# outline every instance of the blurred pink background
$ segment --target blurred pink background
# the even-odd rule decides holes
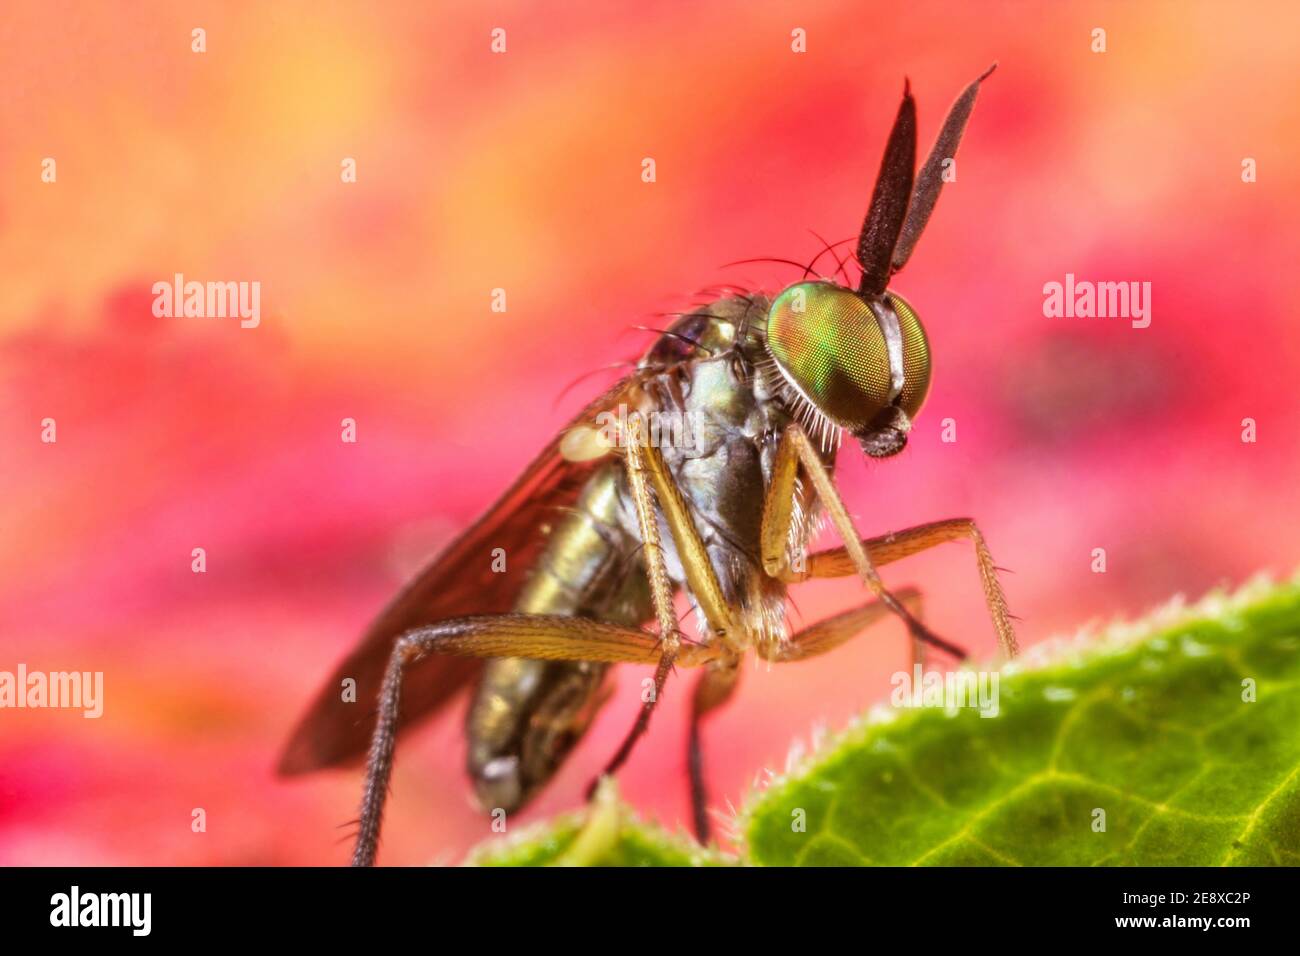
[[[965,514],[977,517],[999,562],[1024,643],[1269,569],[1285,574],[1300,558],[1295,268],[1300,207],[1300,112],[1293,44],[1300,22],[1294,3],[990,4],[407,4],[82,4],[9,1],[0,29],[0,669],[105,671],[104,717],[57,710],[0,710],[0,864],[334,864],[348,857],[339,826],[356,815],[359,769],[279,782],[271,772],[289,730],[331,668],[407,574],[476,516],[611,372],[562,390],[579,375],[642,352],[653,326],[707,285],[728,281],[776,291],[799,274],[783,265],[723,266],[754,255],[809,259],[821,244],[856,234],[906,74],[917,98],[923,151],[959,89],[995,59],[1001,65],[981,94],[950,185],[912,262],[895,283],[925,318],[935,354],[935,384],[906,454],[879,465],[845,457],[844,489],[866,533]],[[781,669],[748,668],[737,699],[705,731],[715,807],[733,803],[819,721],[833,728],[888,693],[888,674],[907,663],[904,635],[892,624],[824,659]],[[459,707],[401,744],[381,863],[455,862],[491,830],[468,803]],[[969,547],[955,544],[886,569],[887,581],[924,587],[935,630],[986,656],[995,649]],[[628,801],[672,827],[689,819],[684,768],[686,683],[678,678],[620,781]],[[628,669],[586,744],[515,826],[571,808],[633,720],[640,670]],[[261,281],[262,323],[153,317],[151,285],[178,272],[197,279]],[[1152,282],[1153,323],[1043,317],[1043,283],[1079,279]],[[842,581],[802,588],[795,619],[813,620],[856,599],[856,585]],[[491,28],[507,29],[507,54],[489,52]],[[508,313],[488,310],[494,287],[508,290]],[[358,442],[340,442],[341,419],[358,421]],[[207,549],[207,573],[190,572],[192,548]],[[191,53],[192,28],[207,30],[207,53]],[[358,182],[340,182],[343,158],[356,158]],[[792,29],[807,30],[807,53],[791,53]],[[1093,27],[1107,30],[1107,53],[1091,52]],[[1241,182],[1245,157],[1258,161],[1258,183]],[[657,160],[657,183],[640,181],[645,156]],[[39,440],[44,418],[57,420],[57,443]],[[940,441],[942,419],[956,419],[958,441]],[[1258,443],[1241,442],[1245,417],[1257,420]],[[1090,570],[1095,547],[1107,549],[1107,573]],[[57,160],[57,182],[41,182],[43,158]],[[206,809],[207,832],[190,831],[193,808]]]

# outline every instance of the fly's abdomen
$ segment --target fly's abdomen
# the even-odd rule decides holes
[[[602,686],[608,665],[583,662],[548,662],[513,658],[488,661],[470,709],[467,724],[469,772],[480,804],[485,810],[517,810],[551,777],[581,737],[603,701]],[[613,461],[591,476],[572,512],[556,515],[553,527],[537,531],[550,534],[548,541],[514,609],[519,613],[597,617],[618,623],[637,624],[649,616],[649,597],[634,542],[629,542],[619,523],[619,462]]]

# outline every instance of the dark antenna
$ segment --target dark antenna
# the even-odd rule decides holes
[[[950,109],[937,139],[917,179],[900,236],[892,254],[892,273],[901,270],[908,260],[928,221],[943,185],[943,163],[954,157],[966,124],[971,113],[981,84],[996,68],[996,63],[963,90]]]
[[[915,103],[910,93],[910,85],[905,81],[903,99],[889,138],[870,204],[859,238],[857,258],[863,272],[858,291],[865,295],[876,295],[884,291],[891,273],[891,260],[907,215],[908,201],[912,188],[915,165],[916,139]]]

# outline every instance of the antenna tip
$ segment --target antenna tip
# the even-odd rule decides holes
[[[997,68],[999,62],[995,61],[986,71],[977,78],[976,82],[978,83],[983,81],[989,77]]]

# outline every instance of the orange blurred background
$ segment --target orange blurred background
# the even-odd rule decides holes
[[[344,863],[362,782],[357,769],[280,782],[271,772],[288,731],[331,668],[406,576],[477,515],[572,413],[617,373],[574,378],[642,352],[654,327],[716,282],[776,291],[800,273],[778,264],[724,265],[760,255],[803,259],[858,230],[905,75],[918,99],[922,151],[960,87],[997,60],[966,133],[958,168],[910,265],[895,283],[928,323],[936,380],[905,455],[881,464],[844,456],[844,491],[868,534],[965,513],[977,517],[996,555],[1024,643],[1268,569],[1281,574],[1296,566],[1300,345],[1292,303],[1300,205],[1300,113],[1294,51],[1300,16],[1293,2],[672,4],[8,3],[0,27],[0,670],[103,670],[106,702],[101,720],[62,710],[0,710],[0,864]],[[724,813],[818,721],[833,728],[888,693],[888,676],[908,660],[902,630],[890,624],[829,657],[787,668],[747,667],[737,700],[705,730],[715,805]],[[459,709],[403,739],[381,862],[454,862],[491,830],[468,802]],[[995,649],[969,546],[955,544],[886,569],[887,582],[922,586],[935,629],[986,657]],[[628,801],[670,826],[687,821],[684,683],[678,678],[620,781]],[[554,783],[511,827],[574,807],[635,716],[640,670],[625,667],[618,693]],[[153,316],[151,285],[176,273],[201,280],[261,281],[261,324]],[[1152,282],[1152,323],[1043,317],[1043,285],[1065,278]],[[812,620],[855,600],[856,585],[842,581],[801,588],[793,620]],[[491,28],[506,29],[507,53],[490,52]],[[492,289],[507,289],[508,312],[489,311]],[[357,420],[357,443],[340,441],[342,419]],[[642,158],[656,159],[657,182],[641,182]],[[193,548],[206,549],[207,573],[191,572]],[[807,53],[791,52],[793,29],[806,29]],[[1242,442],[1242,419],[1257,421],[1258,442]],[[207,832],[191,832],[192,809],[206,810]],[[191,52],[193,28],[206,30],[206,53]],[[1258,182],[1242,182],[1243,159],[1257,161]],[[43,419],[57,422],[57,443],[41,441]],[[1093,548],[1106,549],[1107,572],[1093,572]],[[56,160],[57,181],[42,182],[43,159]]]

